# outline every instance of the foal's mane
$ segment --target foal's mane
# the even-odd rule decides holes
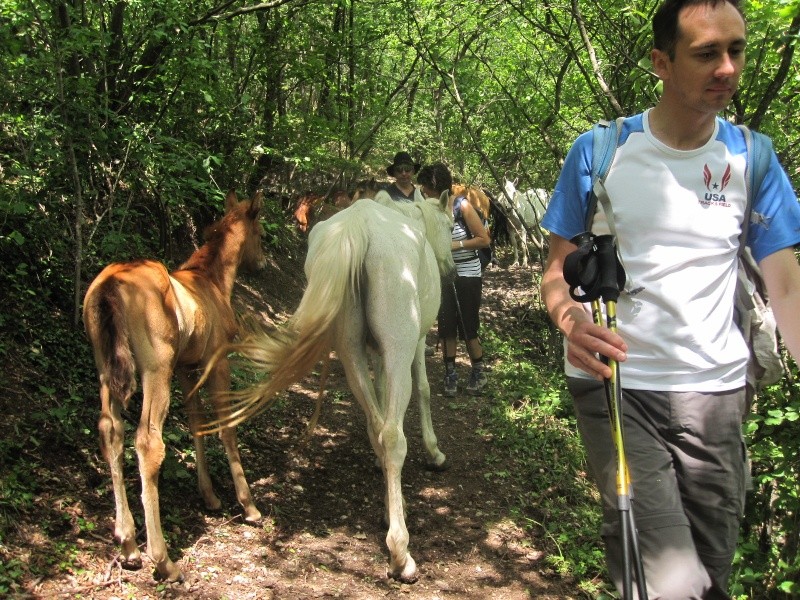
[[[244,203],[240,206],[235,207],[218,220],[205,228],[203,234],[204,244],[192,253],[186,261],[179,266],[178,270],[209,271],[212,265],[218,264],[222,268],[219,258],[225,241],[233,230],[234,223],[240,220],[244,207]]]

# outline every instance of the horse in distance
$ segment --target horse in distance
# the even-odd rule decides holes
[[[347,207],[351,204],[351,195],[343,190],[338,190],[332,193],[330,202],[324,201],[319,205],[317,210],[308,221],[309,229],[317,222],[325,220]]]
[[[544,241],[539,232],[539,225],[549,202],[550,195],[545,189],[530,189],[524,192],[517,190],[516,182],[505,178],[504,183],[504,191],[497,195],[499,203],[505,209],[509,227],[508,233],[512,245],[513,255],[513,261],[512,266],[520,265],[524,267],[528,267],[529,257],[528,238],[531,237],[531,241],[541,252],[544,246]]]
[[[83,318],[99,375],[101,410],[98,424],[101,450],[110,467],[116,510],[114,535],[121,547],[122,565],[128,568],[141,568],[142,561],[136,538],[136,529],[126,496],[123,469],[124,422],[121,415],[135,390],[137,372],[143,392],[142,409],[135,437],[147,536],[147,553],[155,565],[157,578],[173,581],[182,579],[181,571],[169,558],[161,526],[158,487],[159,471],[166,452],[161,432],[170,404],[170,385],[174,370],[183,390],[190,428],[195,435],[202,421],[197,394],[189,394],[197,380],[197,371],[205,368],[216,350],[234,339],[238,327],[230,301],[238,267],[257,271],[266,265],[261,243],[264,230],[258,220],[263,198],[260,191],[250,200],[239,202],[234,190],[227,194],[225,215],[205,231],[205,243],[171,274],[163,264],[149,259],[110,264],[90,284],[84,299]],[[229,428],[219,432],[226,453],[238,499],[247,522],[256,522],[262,517],[253,502],[240,460],[235,429]],[[222,393],[230,388],[230,372],[227,360],[222,357],[209,372],[207,385],[217,418],[224,418],[228,409]],[[222,506],[211,484],[202,436],[194,435],[199,490],[207,508],[217,510]]]
[[[295,225],[301,233],[307,234],[311,227],[315,212],[324,200],[324,196],[311,192],[305,192],[296,200],[292,216]]]
[[[462,196],[466,198],[471,205],[476,209],[483,220],[488,220],[491,208],[490,199],[481,189],[473,186],[468,186],[461,184],[453,184],[451,191],[453,196],[457,198]]]
[[[267,409],[279,393],[308,374],[320,360],[327,360],[333,348],[344,368],[350,388],[366,415],[368,436],[385,478],[386,542],[390,553],[389,576],[408,583],[417,580],[417,565],[408,550],[409,536],[405,521],[401,476],[407,448],[403,427],[405,412],[413,396],[419,402],[424,444],[432,467],[442,469],[447,457],[439,450],[430,415],[430,390],[425,367],[425,336],[438,316],[442,278],[452,277],[455,270],[451,252],[452,202],[447,192],[440,198],[411,203],[394,202],[385,191],[368,190],[373,199],[362,198],[311,230],[305,267],[307,285],[297,310],[282,328],[268,334],[259,332],[225,349],[238,352],[254,368],[268,373],[268,377],[247,389],[231,392],[233,410],[228,419],[209,424],[207,431],[233,424]]]
[[[360,199],[373,199],[382,188],[381,184],[374,178],[363,179],[356,183],[354,190],[351,196],[350,203],[351,205]]]

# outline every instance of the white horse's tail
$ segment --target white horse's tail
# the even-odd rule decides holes
[[[306,265],[307,285],[300,303],[294,315],[282,326],[271,332],[250,332],[241,343],[227,345],[225,352],[235,352],[245,359],[247,368],[269,375],[263,380],[246,389],[230,392],[231,406],[227,416],[207,424],[200,433],[208,434],[239,423],[269,408],[276,400],[278,394],[310,373],[317,363],[332,349],[333,328],[347,301],[359,295],[359,278],[368,244],[365,219],[355,210],[347,218],[335,219],[313,229]]]

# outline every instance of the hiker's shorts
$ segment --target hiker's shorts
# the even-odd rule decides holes
[[[442,299],[438,319],[439,338],[455,338],[457,333],[465,340],[471,340],[478,337],[479,323],[479,312],[481,303],[482,287],[482,277],[455,277],[454,283],[442,281]],[[454,292],[454,284],[457,295],[457,300]]]
[[[650,596],[668,599],[724,598],[735,550],[749,476],[749,466],[742,430],[745,396],[744,389],[717,393],[665,392],[622,390],[624,448],[633,487],[632,506]],[[616,481],[616,452],[612,439],[604,386],[598,381],[568,378],[568,387],[573,397],[580,433],[586,448],[590,474],[600,489],[603,507],[602,536],[606,545],[606,557],[610,574],[617,588],[621,590],[623,573]]]

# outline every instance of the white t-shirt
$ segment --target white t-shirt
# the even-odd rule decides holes
[[[617,329],[628,345],[628,360],[620,364],[620,378],[624,388],[666,391],[722,391],[744,386],[748,349],[733,320],[733,298],[736,282],[738,240],[746,205],[746,146],[740,130],[718,118],[713,135],[703,147],[686,152],[667,147],[651,134],[646,113],[625,120],[616,153],[605,183],[613,209],[619,251],[634,293],[621,293],[617,305]],[[569,153],[542,226],[568,240],[584,230],[591,173],[592,135],[581,135]],[[751,227],[749,239],[758,260],[776,250],[800,243],[800,207],[783,170],[773,155],[771,167],[753,207],[773,223],[780,214],[781,226]],[[591,230],[597,234],[609,233],[600,204]],[[589,376],[565,361],[566,373],[571,376]]]

